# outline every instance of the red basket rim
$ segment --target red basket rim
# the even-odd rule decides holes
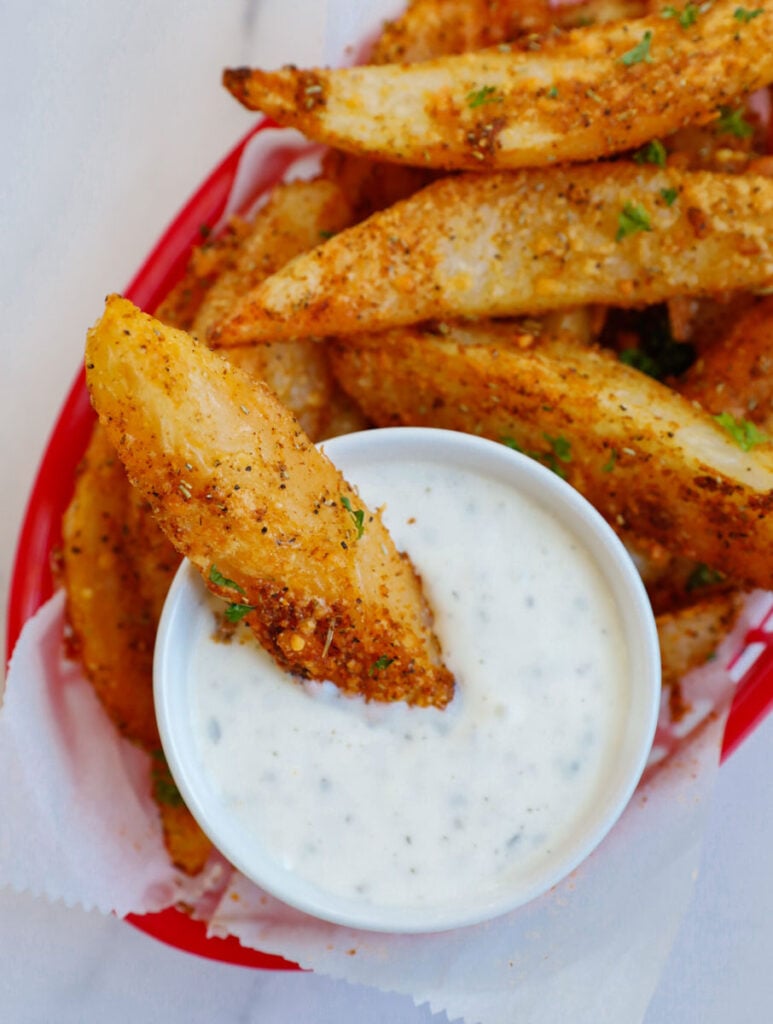
[[[10,586],[7,623],[6,660],[10,657],[25,623],[53,593],[54,583],[51,558],[61,541],[60,519],[72,496],[76,471],[89,440],[94,418],[81,369],[76,376],[54,426],[34,480],[19,533]],[[171,222],[125,291],[125,295],[142,308],[152,312],[183,273],[193,247],[200,241],[202,225],[214,226],[221,218],[235,180],[241,157],[252,137],[273,124],[265,119],[252,128],[216,167]],[[248,967],[299,970],[298,966],[278,956],[243,947],[235,937],[208,937],[204,924],[171,907],[157,914],[128,915],[126,921],[166,944],[206,958]],[[767,645],[740,685],[728,717],[722,748],[722,760],[732,753],[773,707],[773,646]]]

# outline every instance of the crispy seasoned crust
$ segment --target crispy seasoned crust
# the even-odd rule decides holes
[[[676,687],[689,671],[706,663],[714,655],[719,644],[732,628],[742,607],[741,596],[737,591],[725,591],[700,598],[692,604],[657,616],[656,621],[660,645],[663,686]]]
[[[543,32],[553,23],[554,14],[546,0],[430,0],[413,0],[402,14],[385,25],[370,55],[370,64],[407,63],[421,61],[444,55],[458,54],[508,42],[524,34]]]
[[[425,167],[476,170],[541,166],[560,161],[584,161],[619,153],[692,123],[715,119],[720,108],[773,81],[773,7],[760,8],[759,15],[744,24],[735,17],[736,0],[718,0],[709,9],[701,8],[693,25],[683,26],[678,17],[664,17],[660,10],[646,17],[526,38],[506,51],[496,48],[409,64],[393,64],[326,70],[288,67],[275,71],[241,68],[225,70],[223,83],[240,102],[302,132],[314,140],[352,152]]]
[[[677,384],[678,390],[687,397],[700,403],[708,411],[714,414],[729,413],[739,420],[747,420],[759,425],[767,434],[773,433],[773,298],[768,298],[753,304],[738,317],[732,328],[713,344],[702,352],[700,357]]]
[[[409,561],[397,552],[377,512],[370,512],[328,459],[306,437],[297,422],[264,384],[253,380],[185,333],[166,327],[117,296],[111,296],[102,319],[88,334],[86,361],[88,387],[99,416],[130,477],[151,504],[159,524],[179,553],[191,559],[212,591],[245,612],[245,621],[280,665],[302,676],[331,680],[347,692],[359,692],[367,698],[444,706],[453,694],[453,678],[442,663],[420,583]]]
[[[664,385],[619,362],[612,353],[558,340],[521,347],[517,336],[508,340],[506,324],[469,326],[462,333],[447,325],[443,336],[415,329],[343,339],[333,344],[333,365],[342,383],[378,425],[428,425],[466,431],[516,446],[561,472],[613,524],[648,537],[694,561],[705,563],[740,584],[765,587],[773,585],[773,451],[768,443],[745,452],[713,418]]]
[[[298,259],[244,297],[212,335],[217,344],[228,346],[249,341],[330,335],[376,330],[433,318],[534,314],[595,303],[633,306],[660,301],[674,295],[719,293],[729,286],[751,289],[773,283],[773,182],[769,178],[679,171],[622,162],[605,164],[450,177],[434,183],[413,196],[343,232]]]
[[[62,576],[67,595],[67,612],[78,655],[98,697],[122,735],[151,751],[160,745],[153,704],[152,685],[152,663],[156,623],[151,607],[141,596],[141,573],[135,560],[135,540],[128,522],[132,491],[123,468],[105,431],[97,426],[79,468],[74,495],[63,518]]]

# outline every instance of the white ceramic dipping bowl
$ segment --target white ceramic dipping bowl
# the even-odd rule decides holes
[[[418,820],[406,825],[387,809],[376,810],[376,825],[347,868],[347,849],[333,817],[305,823],[309,848],[321,847],[319,876],[299,868],[299,858],[264,840],[244,817],[245,797],[226,793],[203,750],[204,736],[261,749],[268,742],[279,756],[292,750],[290,761],[278,770],[284,784],[297,777],[301,792],[264,793],[258,807],[270,823],[311,794],[311,816],[324,799],[315,788],[320,779],[294,767],[293,722],[265,723],[266,709],[249,703],[235,713],[233,728],[218,721],[202,707],[197,681],[201,647],[214,631],[213,601],[195,570],[184,562],[171,588],[160,623],[155,656],[155,702],[164,751],[183,798],[216,847],[246,876],[281,900],[316,917],[353,927],[386,932],[429,932],[469,925],[503,914],[540,895],[567,876],[593,851],[621,815],[644,770],[654,735],[660,699],[660,667],[657,634],[649,602],[632,561],[614,532],[581,496],[552,471],[506,446],[461,433],[423,428],[391,428],[344,436],[323,444],[325,452],[372,507],[385,505],[384,520],[394,534],[390,514],[400,528],[395,540],[418,564],[437,614],[444,599],[423,569],[420,549],[410,550],[411,530],[422,527],[423,501],[402,506],[389,489],[409,465],[430,485],[440,475],[461,487],[471,481],[472,505],[488,481],[515,494],[533,509],[525,541],[533,557],[549,524],[568,534],[605,588],[625,654],[615,713],[583,727],[605,751],[590,774],[590,788],[574,806],[571,788],[563,797],[570,809],[557,835],[544,837],[547,826],[526,830],[512,822],[508,840],[484,840],[475,834],[477,820],[506,821],[511,812],[507,802],[517,778],[526,777],[522,811],[532,811],[528,787],[530,769],[506,743],[492,766],[478,769],[477,752],[460,783],[473,788],[452,798],[467,814],[420,840],[418,834],[447,795],[423,791],[424,767],[400,784],[395,757],[367,741],[348,769],[377,795],[390,790],[404,810],[419,801]],[[531,664],[527,651],[531,634],[550,638],[548,662],[566,643],[565,616],[574,615],[559,586],[556,600],[542,603],[524,634],[525,599],[516,582],[487,607],[487,617],[502,617],[513,638],[513,686],[529,668],[528,700],[499,715],[513,720],[513,748],[539,728],[550,741],[558,734],[559,750],[550,760],[574,767],[572,750],[560,752],[560,736],[575,727],[568,722],[575,685],[555,680],[552,705],[541,704],[540,665]],[[423,842],[428,884],[411,894],[399,886],[385,896],[362,883],[354,892],[326,882],[328,869],[355,875],[363,864],[385,859],[382,875],[396,879],[402,844],[418,850]],[[371,736],[379,732],[381,718],[406,712],[449,723],[481,697],[470,698],[466,681],[474,676],[475,656],[446,711],[368,704],[355,698],[328,695],[319,706],[320,721],[356,701]],[[467,841],[455,863],[465,866],[477,853],[494,858],[476,881],[462,870],[444,887],[435,868],[454,829]],[[442,555],[445,565],[464,574],[474,567],[481,538],[494,529],[496,516],[489,514]],[[444,638],[442,609],[437,621],[445,653],[464,641],[465,621],[450,625]],[[460,501],[455,500],[434,511],[426,527],[443,542],[443,524]],[[499,846],[525,846],[528,837],[530,855],[500,870]],[[308,704],[310,686],[286,677],[279,684]],[[239,658],[267,656],[245,643],[224,645],[240,648]],[[429,759],[435,759],[432,744],[445,742],[434,735],[424,741]],[[550,706],[565,717],[552,726]],[[314,749],[317,739],[305,738],[300,749]],[[597,641],[601,661],[606,656],[604,636]],[[259,696],[264,686],[252,682],[248,692]],[[347,730],[345,715],[330,732]],[[579,624],[583,640],[593,630]],[[264,730],[252,737],[251,722]],[[232,682],[230,667],[221,689]]]

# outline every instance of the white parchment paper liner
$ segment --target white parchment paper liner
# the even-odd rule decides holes
[[[709,798],[716,776],[724,722],[735,683],[724,667],[750,626],[758,622],[771,603],[766,594],[750,598],[739,625],[712,662],[685,680],[685,696],[696,710],[677,735],[664,718],[658,739],[659,765],[652,769],[607,840],[572,876],[545,896],[512,913],[484,925],[433,935],[378,935],[327,924],[296,911],[268,896],[216,856],[201,877],[191,880],[170,868],[150,790],[148,757],[118,737],[77,666],[62,657],[64,596],[57,594],[26,624],[10,665],[0,727],[0,884],[118,915],[154,911],[183,901],[209,922],[213,934],[235,934],[244,945],[282,955],[320,973],[409,995],[470,1024],[506,1024],[518,1019],[540,1024],[570,1018],[574,1024],[631,1023],[641,1021],[691,894]]]

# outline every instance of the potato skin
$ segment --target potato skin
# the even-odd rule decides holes
[[[266,385],[252,379],[184,332],[166,327],[118,296],[111,296],[100,322],[88,333],[85,371],[93,404],[130,477],[150,503],[159,524],[179,553],[192,561],[211,590],[232,604],[246,606],[245,621],[280,665],[301,676],[330,680],[346,691],[374,699],[444,706],[453,695],[453,678],[442,663],[429,612],[411,563],[397,552],[377,512],[369,512],[339,472],[312,443]],[[362,529],[358,531],[353,512],[362,511]]]
[[[299,337],[320,337],[380,330],[430,319],[535,315],[590,304],[636,306],[659,302],[674,296],[715,294],[726,290],[730,281],[738,290],[763,288],[773,283],[773,181],[762,176],[685,172],[623,162],[449,177],[435,182],[407,199],[332,238],[291,263],[243,297],[211,335],[216,344],[226,346]],[[638,228],[625,218],[631,210],[640,217]]]
[[[712,121],[723,107],[773,81],[773,9],[766,7],[742,27],[735,17],[736,0],[718,0],[686,30],[678,18],[664,18],[660,9],[645,17],[524,38],[520,43],[409,64],[397,63],[329,70],[288,67],[275,71],[245,68],[226,69],[223,83],[240,103],[303,132],[310,139],[350,152],[419,167],[476,171],[589,161],[630,150],[654,138],[665,137],[688,124]]]
[[[501,323],[457,327],[445,324],[442,336],[416,327],[331,342],[332,363],[340,381],[378,426],[423,425],[466,431],[519,447],[562,473],[616,528],[629,530],[720,571],[738,584],[769,588],[773,583],[773,445],[766,443],[744,452],[711,416],[661,383],[618,361],[612,352],[560,340],[544,340],[521,348],[518,329]]]

